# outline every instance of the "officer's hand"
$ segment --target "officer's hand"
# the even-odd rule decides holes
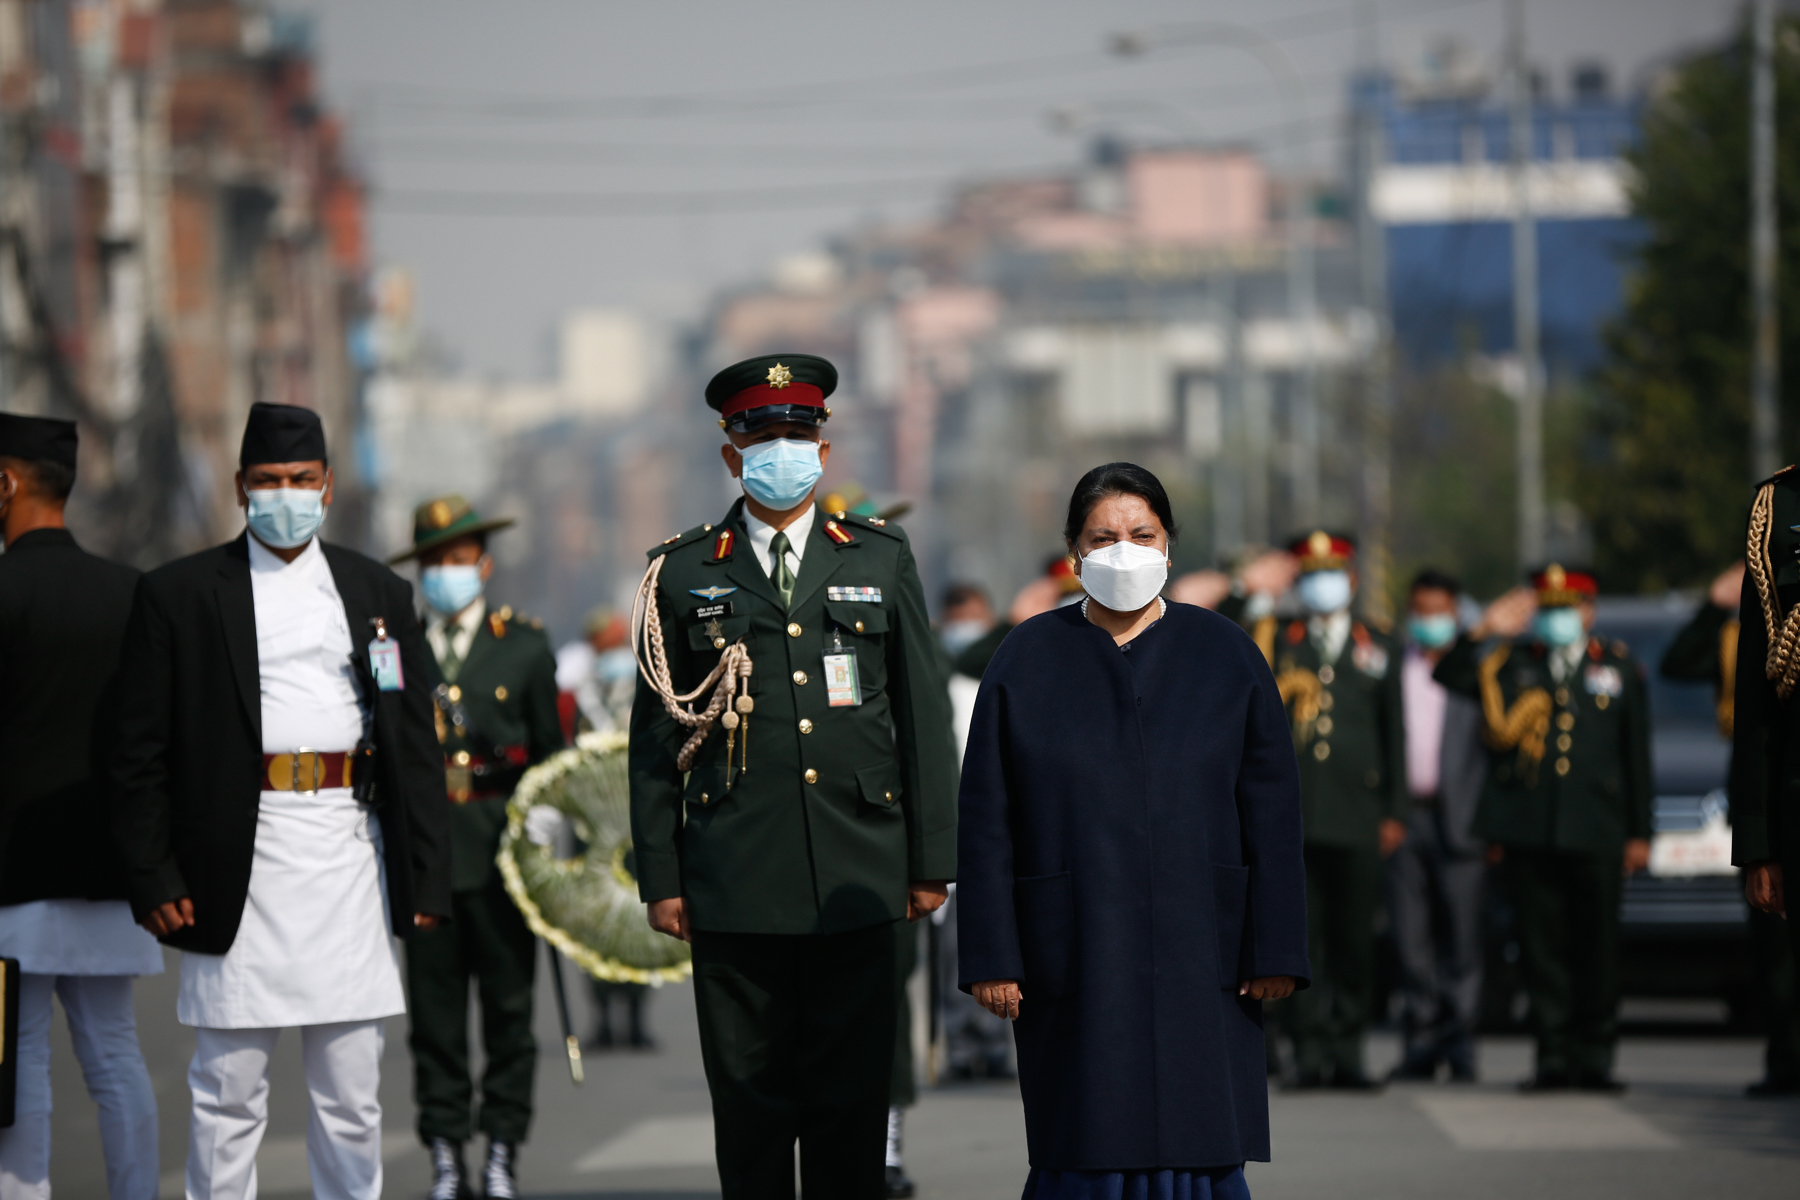
[[[1407,835],[1405,824],[1396,819],[1386,818],[1381,821],[1379,828],[1379,849],[1382,857],[1388,857],[1405,843]]]
[[[1513,589],[1491,603],[1484,612],[1481,619],[1471,632],[1471,636],[1476,642],[1491,637],[1513,638],[1520,636],[1529,628],[1538,606],[1535,591],[1527,586]]]
[[[948,894],[947,881],[918,881],[910,885],[909,890],[907,917],[908,921],[915,922],[935,911],[946,902]]]
[[[1709,591],[1709,601],[1716,607],[1734,612],[1738,609],[1742,595],[1743,581],[1746,569],[1744,561],[1740,560],[1719,575],[1711,585]]]
[[[1278,550],[1265,553],[1247,563],[1238,573],[1247,593],[1279,597],[1292,587],[1299,574],[1300,565],[1297,556]]]
[[[195,923],[193,905],[190,897],[183,897],[178,900],[161,904],[147,916],[141,924],[148,931],[158,937],[167,936]]]
[[[977,983],[973,985],[972,992],[978,1003],[995,1015],[1004,1019],[1014,1019],[1018,1018],[1022,997],[1017,981],[1003,980]]]
[[[422,913],[415,913],[414,920],[415,928],[425,931],[437,930],[443,919],[438,915]]]
[[[1623,855],[1623,874],[1628,877],[1642,870],[1648,865],[1650,857],[1650,841],[1641,838],[1628,840],[1625,844]]]
[[[1780,863],[1770,862],[1751,867],[1746,877],[1746,898],[1751,905],[1759,910],[1786,918],[1783,876],[1783,869]]]
[[[678,897],[649,903],[647,907],[648,923],[653,930],[686,942],[692,942],[691,932],[685,913],[685,900]]]
[[[1250,980],[1240,983],[1239,995],[1262,1001],[1270,1001],[1284,999],[1292,995],[1296,986],[1296,978],[1289,976],[1276,976]]]

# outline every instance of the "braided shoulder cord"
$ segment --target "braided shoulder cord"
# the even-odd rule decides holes
[[[683,773],[690,769],[697,751],[723,713],[731,718],[724,723],[733,732],[738,725],[738,713],[727,709],[741,682],[746,684],[754,668],[742,639],[724,648],[719,664],[692,691],[678,695],[673,686],[657,599],[660,574],[665,558],[660,556],[652,561],[634,597],[631,619],[632,648],[640,671],[676,722],[693,730],[677,755],[677,766]],[[696,714],[691,704],[710,687],[713,691],[706,708]],[[748,704],[738,704],[740,711]]]
[[[1552,703],[1548,692],[1540,686],[1523,690],[1510,708],[1506,708],[1498,678],[1499,671],[1510,655],[1510,647],[1502,646],[1488,656],[1479,666],[1479,680],[1484,721],[1483,734],[1485,742],[1494,750],[1518,748],[1520,760],[1532,771],[1544,757]]]
[[[1320,710],[1321,683],[1317,674],[1302,668],[1290,667],[1278,674],[1276,681],[1280,698],[1290,709],[1297,739],[1303,741],[1310,738]]]
[[[1782,615],[1770,550],[1773,534],[1774,485],[1772,481],[1760,488],[1752,509],[1748,533],[1747,565],[1756,587],[1768,640],[1768,653],[1765,665],[1766,676],[1774,683],[1778,698],[1787,699],[1800,681],[1800,608]]]

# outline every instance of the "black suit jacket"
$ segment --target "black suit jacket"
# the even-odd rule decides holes
[[[95,724],[111,707],[105,696],[114,679],[139,571],[84,552],[67,530],[43,528],[22,535],[0,557],[0,749],[0,905],[48,899],[122,899],[126,896],[123,866],[107,827],[104,765],[95,753],[105,740],[94,736]]]
[[[115,830],[125,856],[130,900],[139,920],[163,902],[192,897],[196,923],[163,940],[184,950],[224,954],[239,927],[250,877],[262,779],[259,673],[253,596],[246,536],[166,565],[144,576],[136,590],[121,673],[119,729],[113,766]],[[448,804],[428,693],[429,651],[414,612],[410,585],[387,568],[355,552],[327,544],[323,548],[352,631],[354,664],[372,704],[377,751],[375,804],[380,815],[389,903],[395,934],[410,936],[414,912],[450,913]],[[400,644],[405,690],[377,692],[370,677],[367,646],[379,616]]]

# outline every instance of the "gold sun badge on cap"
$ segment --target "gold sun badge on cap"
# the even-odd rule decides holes
[[[447,502],[440,500],[432,503],[429,508],[428,518],[433,528],[442,528],[447,526],[451,523],[452,517],[451,509]]]
[[[1560,565],[1552,563],[1545,571],[1545,582],[1547,590],[1556,591],[1564,590],[1566,583],[1566,572]]]
[[[1311,557],[1322,558],[1329,556],[1332,550],[1332,541],[1329,535],[1322,531],[1316,531],[1308,538],[1308,551]]]
[[[768,369],[766,382],[771,387],[777,389],[783,389],[789,386],[792,381],[791,370],[779,362],[772,367]]]

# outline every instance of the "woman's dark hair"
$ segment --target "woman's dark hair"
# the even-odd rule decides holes
[[[1158,518],[1172,542],[1178,534],[1167,493],[1157,477],[1146,469],[1128,462],[1112,462],[1093,468],[1078,481],[1070,499],[1064,533],[1065,539],[1071,546],[1076,543],[1093,508],[1102,500],[1116,495],[1134,495],[1143,498]]]

